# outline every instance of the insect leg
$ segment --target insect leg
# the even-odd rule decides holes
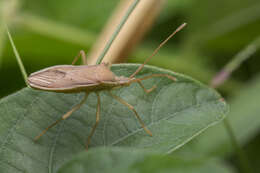
[[[154,90],[156,87],[156,85],[155,85],[151,88],[150,89],[146,89],[144,86],[141,82],[142,81],[137,81],[137,82],[143,89],[147,94]]]
[[[91,137],[92,137],[99,122],[100,118],[100,105],[101,107],[100,97],[99,93],[96,93],[97,97],[97,102],[96,117],[96,121],[93,127],[89,136],[88,137],[86,146],[86,150],[88,150],[88,147],[91,141]]]
[[[148,79],[156,77],[166,77],[171,80],[176,81],[178,80],[174,77],[170,75],[166,74],[153,74],[151,75],[150,75],[140,78],[135,79],[130,82],[136,82]]]
[[[49,126],[44,130],[40,133],[42,134],[40,134],[33,139],[36,141],[43,135],[51,128],[58,124],[60,121],[64,120],[69,117],[72,113],[81,107],[81,106],[86,100],[89,94],[90,93],[86,93],[82,101],[71,109],[70,111],[65,114],[58,120]]]
[[[84,65],[87,65],[86,54],[84,51],[85,50],[81,50],[79,53],[74,59],[72,63],[73,66],[77,61],[79,57],[81,57]]]
[[[134,107],[121,98],[111,93],[111,91],[108,91],[109,94],[115,99],[119,102],[126,106],[131,110],[133,111],[135,115],[142,127],[146,132],[148,134],[151,136],[152,136],[152,135],[151,131],[147,129],[142,120],[135,109],[134,108]]]

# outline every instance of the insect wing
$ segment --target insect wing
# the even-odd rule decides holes
[[[98,82],[95,77],[94,72],[95,67],[91,66],[90,67],[66,65],[61,65],[59,66],[53,66],[31,74],[28,79],[28,82],[31,87],[39,89],[51,90],[60,89],[69,89],[74,88],[80,85],[88,86],[88,85],[92,86],[98,84]]]

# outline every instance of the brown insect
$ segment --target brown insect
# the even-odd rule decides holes
[[[80,51],[79,55],[75,58],[71,65],[59,65],[47,68],[31,74],[28,79],[28,83],[32,88],[47,91],[67,93],[72,93],[85,92],[85,95],[82,101],[65,114],[58,120],[45,129],[41,134],[35,137],[35,140],[37,140],[51,128],[57,124],[61,121],[66,119],[75,111],[80,108],[82,104],[86,101],[88,96],[90,92],[95,92],[97,96],[97,100],[96,121],[87,140],[86,149],[88,149],[89,144],[92,137],[99,122],[100,116],[100,105],[101,107],[99,92],[105,90],[115,99],[132,110],[145,132],[151,136],[153,135],[146,127],[142,120],[133,106],[128,103],[121,98],[111,93],[111,90],[121,87],[129,86],[133,83],[138,83],[143,90],[148,93],[157,87],[155,86],[147,90],[140,81],[155,77],[166,77],[176,82],[176,78],[167,74],[154,74],[140,78],[135,78],[136,74],[141,71],[144,66],[158,51],[165,43],[186,25],[186,23],[184,23],[173,32],[166,40],[161,43],[151,56],[147,58],[143,64],[129,77],[120,76],[116,76],[110,69],[110,65],[107,63],[102,63],[98,65],[85,65],[73,66],[81,55],[83,63],[86,64],[86,57],[84,51]]]

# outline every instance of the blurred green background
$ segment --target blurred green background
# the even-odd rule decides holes
[[[189,75],[207,84],[222,67],[247,46],[260,37],[260,0],[226,0],[212,1],[202,0],[198,1],[192,0],[167,0],[159,15],[150,31],[129,57],[128,62],[142,63],[146,57],[150,55],[159,43],[179,25],[184,22],[188,23],[187,27],[172,40],[151,60],[151,64]],[[26,67],[28,73],[50,66],[60,64],[70,64],[77,53],[82,49],[88,52],[119,0],[111,0],[107,1],[101,0],[36,0],[0,0],[0,84],[0,97],[6,96],[26,86],[23,79],[6,35],[4,27],[4,21],[8,24],[18,50]],[[230,79],[221,86],[219,90],[231,105],[231,114],[228,119],[233,123],[235,131],[249,158],[250,163],[254,170],[258,170],[260,163],[259,153],[260,137],[259,131],[260,125],[258,113],[259,111],[257,104],[260,100],[259,85],[259,77],[260,51],[257,51],[233,73]],[[232,148],[229,153],[223,144],[214,144],[217,152],[219,148],[227,154],[223,157],[237,166],[237,160]],[[256,50],[260,45],[255,45]],[[220,133],[216,127],[216,133]],[[204,145],[210,146],[210,142]],[[224,143],[229,141],[223,139]],[[238,111],[233,114],[233,110]],[[224,131],[219,135],[223,135]]]

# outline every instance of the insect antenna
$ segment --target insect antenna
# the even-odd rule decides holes
[[[141,66],[139,66],[139,68],[128,78],[133,78],[136,74],[140,72],[144,66],[153,56],[157,54],[161,47],[166,43],[178,32],[183,29],[186,25],[186,23],[184,23],[181,25],[170,35],[161,43],[160,44],[154,51],[151,56],[147,58]]]

